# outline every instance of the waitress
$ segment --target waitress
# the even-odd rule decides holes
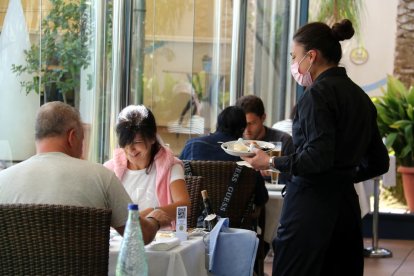
[[[372,178],[388,171],[389,160],[387,151],[381,140],[376,121],[376,109],[365,92],[348,77],[345,68],[337,66],[342,56],[340,41],[351,38],[354,33],[352,23],[347,19],[331,27],[321,22],[310,23],[300,28],[294,35],[291,52],[291,72],[298,84],[306,87],[305,93],[298,101],[293,124],[293,141],[296,151],[291,155],[271,158],[263,151],[257,149],[254,157],[242,159],[247,161],[256,169],[263,170],[273,168],[293,175],[291,182],[288,184],[277,235],[273,243],[274,250],[273,275],[363,275],[363,244],[359,202],[354,187],[354,183]]]

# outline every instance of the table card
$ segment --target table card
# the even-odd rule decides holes
[[[176,237],[180,239],[182,241],[187,240],[188,235],[187,232],[187,206],[179,206],[177,207],[176,218]]]

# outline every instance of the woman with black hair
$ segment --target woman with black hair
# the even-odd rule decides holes
[[[380,136],[376,121],[376,110],[368,95],[348,77],[344,68],[338,66],[342,56],[340,41],[351,38],[355,32],[349,20],[343,20],[332,27],[320,22],[309,23],[298,29],[293,38],[291,57],[292,57],[291,72],[297,83],[307,88],[298,102],[293,122],[293,141],[296,151],[290,155],[278,157],[270,157],[262,151],[256,149],[256,155],[251,158],[243,158],[255,168],[262,170],[272,168],[292,174],[292,180],[288,185],[276,238],[273,243],[275,253],[273,265],[273,275],[351,275],[355,276],[363,275],[363,244],[359,202],[354,187],[355,183],[383,174],[388,170],[389,161],[388,154]]]
[[[116,127],[116,131],[120,148],[115,150],[114,157],[103,165],[112,170],[113,170],[124,186],[133,201],[139,205],[141,215],[145,216],[156,208],[162,209],[172,218],[176,218],[176,206],[190,206],[190,200],[186,185],[184,178],[184,171],[182,162],[174,156],[170,149],[162,145],[157,136],[157,128],[154,116],[150,110],[143,105],[132,105],[123,109],[119,114]]]

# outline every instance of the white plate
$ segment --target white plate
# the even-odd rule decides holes
[[[249,157],[254,156],[254,153],[247,151],[237,151],[233,150],[233,145],[238,141],[236,140],[237,141],[232,141],[226,142],[221,145],[222,149],[227,153],[234,156],[245,157]],[[269,150],[274,148],[275,146],[274,144],[267,142],[263,141],[251,140],[243,140],[246,142],[256,142],[259,146],[261,148],[266,148]]]

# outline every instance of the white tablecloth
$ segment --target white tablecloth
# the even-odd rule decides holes
[[[283,202],[283,198],[281,194],[281,191],[274,191],[268,190],[269,195],[269,199],[265,207],[265,226],[264,241],[271,243],[276,233],[277,228],[279,223]]]
[[[149,275],[158,276],[164,275],[169,276],[177,276],[208,275],[205,266],[205,253],[204,244],[201,237],[197,236],[198,237],[191,237],[186,241],[182,241],[180,245],[173,248],[167,251],[153,251],[146,246],[147,260],[148,258]],[[111,239],[110,246],[108,275],[115,275],[116,264],[121,242],[121,238]]]
[[[283,204],[283,198],[281,195],[281,191],[276,191],[268,190],[269,196],[269,200],[266,204],[265,208],[266,214],[266,219],[264,240],[269,243],[271,243],[276,234],[277,229],[279,222],[282,208]],[[369,197],[366,191],[366,183],[364,184],[361,182],[354,185],[357,193],[359,197],[359,201],[361,209],[361,217],[364,217],[370,210]],[[266,185],[268,187],[272,186]]]
[[[374,180],[368,180],[366,181],[355,184],[355,188],[357,193],[358,193],[361,210],[361,216],[363,217],[371,211],[370,198],[373,194],[374,186]],[[392,187],[396,186],[396,159],[394,155],[390,155],[390,164],[388,172],[383,175],[380,183],[385,187]]]

